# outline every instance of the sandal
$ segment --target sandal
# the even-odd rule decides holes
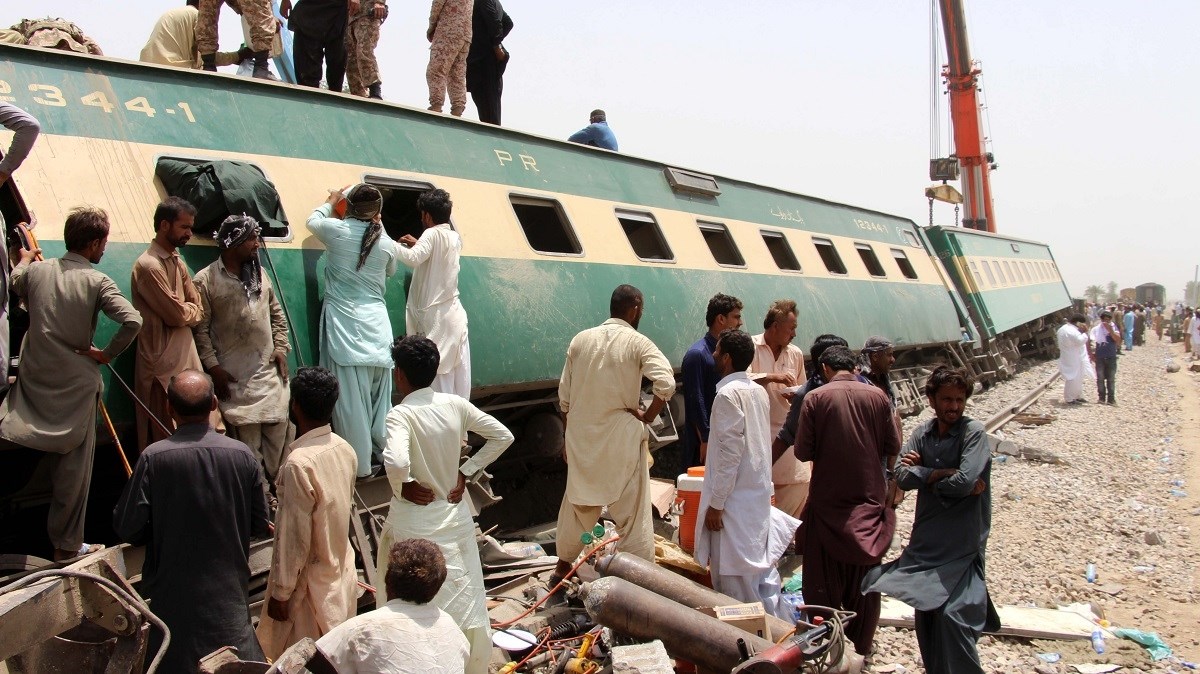
[[[83,543],[79,549],[74,552],[58,549],[54,550],[53,557],[54,561],[59,562],[77,558],[103,550],[106,546],[102,544],[91,544]]]

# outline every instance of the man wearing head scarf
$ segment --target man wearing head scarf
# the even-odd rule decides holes
[[[333,414],[333,429],[356,450],[358,477],[370,476],[372,452],[381,453],[386,441],[386,418],[392,398],[391,359],[392,327],[385,300],[386,281],[397,269],[397,245],[383,230],[381,216],[382,196],[377,188],[360,183],[347,191],[331,190],[328,200],[316,209],[307,221],[307,227],[326,247],[325,291],[320,326],[320,364],[335,374],[341,390]],[[345,202],[345,220],[332,215]]]
[[[221,412],[226,422],[228,435],[245,443],[264,466],[268,480],[273,481],[281,464],[288,431],[288,324],[269,279],[262,274],[258,256],[261,226],[253,216],[229,215],[222,223],[216,235],[220,257],[196,274],[195,281],[204,314],[193,330],[200,360],[213,381]]]

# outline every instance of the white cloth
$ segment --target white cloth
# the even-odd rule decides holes
[[[786,373],[792,375],[796,386],[803,385],[807,380],[802,349],[793,344],[788,344],[776,358],[771,346],[766,343],[764,333],[752,337],[755,348],[754,358],[749,369],[751,379],[758,381],[767,374]],[[802,484],[811,481],[811,462],[800,462],[792,451],[787,451],[772,465],[772,482],[776,485]],[[770,438],[776,438],[787,417],[792,402],[783,395],[787,385],[768,382],[765,386],[770,400]]]
[[[1081,331],[1073,324],[1067,323],[1057,330],[1057,340],[1060,352],[1059,363],[1059,369],[1064,380],[1072,380],[1079,379],[1090,372],[1090,376],[1094,376],[1094,370],[1089,359],[1087,348],[1089,338],[1087,333]]]
[[[767,554],[771,567],[762,572],[741,575],[718,574],[711,577],[714,589],[722,593],[747,603],[757,601],[762,603],[766,612],[789,622],[793,621],[793,612],[791,606],[782,601],[780,594],[782,581],[776,565],[793,540],[800,521],[772,506],[771,511],[771,523]],[[720,537],[714,537],[712,541],[714,546],[712,554],[719,555]]]
[[[384,543],[410,538],[425,538],[439,545],[446,559],[448,572],[446,581],[432,603],[451,615],[462,629],[488,627],[482,571],[474,534],[475,528],[466,498],[454,505],[446,500],[449,492],[455,488],[459,473],[472,477],[497,458],[514,441],[511,432],[496,420],[459,396],[435,392],[426,387],[411,393],[387,415],[387,441],[383,454],[383,462],[393,491]],[[414,480],[433,491],[436,499],[427,505],[414,504],[401,496],[404,483]],[[468,431],[478,433],[487,443],[459,467],[462,442]],[[380,555],[381,578],[386,570],[386,556]]]
[[[771,437],[769,433],[769,402],[765,389],[752,381],[745,372],[735,372],[725,377],[718,383],[711,416],[709,441],[695,534],[697,561],[702,565],[709,565],[711,576],[759,574],[773,567],[767,558],[771,514]],[[710,507],[723,511],[721,531],[709,531],[705,524],[705,515]],[[716,546],[713,539],[721,539]]]
[[[396,253],[400,261],[414,270],[406,305],[406,335],[422,334],[437,344],[440,357],[438,375],[444,375],[459,367],[465,353],[470,356],[465,347],[468,339],[468,322],[466,313],[459,300],[458,280],[460,265],[461,238],[447,223],[425,229],[417,243],[410,248],[398,245]],[[468,382],[470,364],[466,361]]]
[[[1189,330],[1191,341],[1194,346],[1200,343],[1200,321],[1193,318],[1190,322]]]
[[[560,408],[568,419],[565,437],[568,471],[565,498],[575,505],[605,506],[617,501],[641,463],[647,432],[646,426],[627,411],[639,408],[642,377],[650,379],[654,396],[668,401],[675,392],[675,379],[670,363],[654,343],[623,320],[612,317],[599,326],[578,333],[570,342],[559,388]]]
[[[431,603],[419,605],[397,599],[388,602],[381,608],[347,620],[317,641],[317,647],[334,666],[339,674],[463,674],[469,650],[467,639],[448,614]]]

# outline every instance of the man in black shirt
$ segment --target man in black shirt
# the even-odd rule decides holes
[[[338,92],[342,91],[346,70],[346,53],[345,42],[348,18],[348,13],[358,9],[359,0],[298,0],[294,9],[292,0],[281,0],[280,14],[288,20],[288,28],[294,33],[293,48],[293,64],[298,84],[316,88],[320,84],[323,60],[325,67],[325,78],[330,91]]]

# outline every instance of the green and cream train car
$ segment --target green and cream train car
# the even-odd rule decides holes
[[[8,223],[32,222],[47,256],[62,254],[62,224],[69,209],[84,203],[109,212],[113,230],[101,268],[128,292],[130,266],[151,240],[153,207],[178,186],[162,179],[164,165],[181,162],[216,171],[234,161],[258,168],[261,185],[249,186],[274,197],[274,213],[265,213],[264,268],[280,288],[292,329],[293,366],[316,363],[324,249],[303,224],[331,188],[366,181],[385,190],[384,225],[392,237],[417,232],[414,197],[429,186],[447,189],[454,201],[452,224],[464,239],[459,290],[469,317],[474,401],[510,422],[520,439],[496,470],[523,479],[561,440],[552,406],[567,344],[574,333],[605,320],[611,289],[625,282],[642,288],[647,302],[641,327],[678,367],[686,348],[703,334],[706,302],[717,291],[742,298],[749,330],[754,331],[772,300],[791,297],[799,304],[798,344],[805,348],[818,333],[834,332],[856,345],[879,333],[897,343],[901,394],[915,405],[922,365],[943,357],[989,373],[1003,370],[977,364],[997,324],[975,327],[973,297],[951,282],[953,262],[932,254],[925,233],[912,220],[651,161],[391,104],[293,86],[68,53],[0,45],[0,96],[30,112],[42,123],[42,135],[26,164],[0,193],[0,206]],[[389,284],[388,299],[395,334],[403,334],[405,291],[411,277],[399,273]],[[195,272],[217,256],[212,241],[197,236],[181,253]],[[105,396],[117,416],[127,418],[133,408],[119,387],[109,385]],[[658,434],[666,441],[681,420],[675,417]],[[120,358],[117,370],[130,371],[132,355]],[[227,208],[237,211],[237,195],[225,194]]]
[[[931,250],[942,262],[959,294],[965,300],[971,322],[982,341],[993,345],[992,351],[1007,355],[1009,363],[1022,355],[1051,355],[1057,351],[1053,333],[1072,302],[1050,248],[1042,243],[959,228],[935,226],[923,229]]]

